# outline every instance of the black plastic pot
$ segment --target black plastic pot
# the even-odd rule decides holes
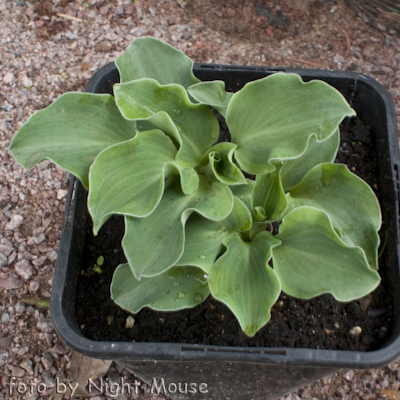
[[[236,91],[249,81],[255,80],[275,72],[297,73],[306,81],[313,79],[321,79],[335,87],[345,96],[362,120],[371,127],[377,151],[382,195],[381,203],[386,234],[386,246],[381,263],[393,294],[393,306],[394,315],[393,328],[380,349],[371,352],[345,351],[293,348],[271,348],[227,347],[208,345],[192,345],[175,343],[105,342],[90,340],[83,336],[74,315],[74,290],[79,270],[84,230],[83,223],[87,214],[85,190],[79,182],[71,181],[52,292],[51,310],[55,326],[62,339],[73,349],[88,356],[97,358],[118,360],[138,376],[151,384],[153,379],[164,379],[166,388],[171,383],[198,383],[207,383],[208,394],[169,393],[170,397],[178,399],[273,399],[341,368],[372,368],[387,364],[400,353],[400,296],[396,295],[400,292],[399,243],[399,153],[395,109],[392,99],[386,90],[373,79],[357,73],[296,69],[279,69],[205,65],[196,64],[194,72],[202,80],[225,80],[227,91]],[[120,80],[115,64],[109,64],[96,73],[88,83],[87,92],[112,93],[112,85]]]

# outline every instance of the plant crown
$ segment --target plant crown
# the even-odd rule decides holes
[[[116,61],[122,82],[114,85],[114,94],[66,93],[45,109],[37,112],[24,124],[13,138],[9,149],[16,161],[25,168],[31,168],[46,158],[77,176],[88,191],[88,208],[93,220],[95,235],[112,214],[122,214],[125,220],[125,235],[121,243],[128,262],[115,269],[110,294],[119,306],[133,313],[146,306],[155,310],[170,311],[197,306],[210,294],[230,308],[245,333],[251,337],[269,321],[272,307],[281,291],[301,299],[307,299],[329,292],[339,301],[351,301],[372,292],[380,283],[377,255],[381,217],[379,203],[371,188],[344,165],[333,163],[339,146],[339,125],[346,116],[352,116],[356,113],[337,90],[322,81],[314,80],[306,83],[296,74],[276,73],[247,84],[235,93],[226,92],[224,81],[201,82],[193,75],[193,61],[178,50],[157,39],[146,37],[136,39]],[[232,141],[218,143],[219,123],[210,106],[225,118]],[[279,224],[279,234],[271,234],[271,223]],[[244,173],[256,176],[249,180]]]

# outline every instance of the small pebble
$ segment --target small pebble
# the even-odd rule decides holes
[[[18,279],[11,277],[10,277],[0,280],[0,290],[6,290],[19,288],[23,286],[24,285],[23,282]]]
[[[354,370],[350,370],[346,372],[343,376],[346,380],[351,381],[353,379],[354,375]]]
[[[55,386],[56,382],[50,371],[44,371],[41,376],[42,376],[43,381],[46,386],[46,387],[51,388]]]
[[[360,335],[362,332],[362,328],[358,326],[354,326],[356,327],[351,328],[349,331],[350,334],[356,336]]]
[[[33,365],[32,360],[27,359],[27,360],[22,361],[20,365],[20,368],[24,369],[28,374],[29,375],[33,375],[34,373],[33,369]]]
[[[0,251],[0,268],[7,266],[8,262],[8,258],[2,253]]]
[[[19,228],[22,224],[24,220],[24,219],[22,216],[18,215],[14,215],[11,219],[5,226],[5,230],[15,230]],[[3,81],[5,81],[5,78],[3,78]]]
[[[40,283],[36,281],[31,281],[29,287],[29,289],[31,293],[35,293],[39,288],[40,287]]]
[[[6,103],[5,103],[1,105],[0,108],[7,112],[12,110],[14,107],[13,105]]]
[[[24,260],[17,262],[14,267],[15,272],[22,278],[26,281],[28,281],[32,275],[33,273],[33,267],[31,263],[27,260]]]
[[[67,193],[68,195],[68,190],[59,189],[57,192],[57,199],[60,200],[65,197],[66,197]]]
[[[71,31],[67,31],[66,35],[65,33],[66,38],[70,40],[74,40],[78,38],[78,36],[77,36],[73,33]]]
[[[55,250],[50,250],[47,254],[46,253],[47,257],[51,262],[55,262],[57,259],[57,252]]]
[[[42,364],[45,369],[46,370],[50,370],[53,365],[54,360],[51,354],[47,352],[46,353],[45,352],[41,358],[41,360]]]
[[[124,10],[122,5],[120,5],[116,7],[114,12],[116,15],[120,15],[124,13]]]
[[[135,323],[135,321],[133,317],[132,316],[128,316],[126,319],[126,321],[125,328],[128,329],[133,328],[133,327]]]
[[[297,394],[293,393],[290,394],[285,397],[285,400],[301,400],[301,399]]]
[[[11,372],[11,376],[15,376],[17,378],[21,378],[25,376],[25,371],[23,369],[12,366],[14,365],[9,365],[8,369],[9,368]]]
[[[53,323],[49,320],[42,320],[37,323],[37,327],[43,332],[45,333],[49,333],[53,331],[54,329],[54,327]]]
[[[3,313],[0,321],[2,323],[8,323],[10,321],[10,317],[9,313]]]

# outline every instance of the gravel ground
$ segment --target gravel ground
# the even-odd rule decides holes
[[[342,0],[257,1],[231,0],[149,0],[130,1],[94,0],[0,0],[0,306],[0,398],[18,398],[16,392],[10,396],[7,384],[13,376],[23,382],[45,383],[47,390],[42,393],[25,394],[21,398],[29,400],[49,397],[57,378],[61,382],[74,374],[74,355],[60,340],[54,330],[46,304],[50,297],[67,187],[67,175],[51,162],[45,162],[30,171],[23,170],[12,159],[7,150],[11,137],[33,112],[46,107],[65,91],[83,91],[91,75],[102,66],[116,58],[135,37],[148,35],[160,38],[180,49],[198,62],[244,65],[280,66],[358,71],[374,77],[389,90],[395,101],[400,123],[400,37],[369,26]],[[400,359],[383,368],[361,371],[343,370],[286,396],[286,400],[311,399],[379,399],[400,394]],[[126,373],[113,364],[107,374],[111,380]],[[147,385],[142,385],[140,398],[161,398],[149,395]],[[21,299],[40,299],[41,303],[28,304]],[[91,399],[100,400],[109,397],[99,394]]]

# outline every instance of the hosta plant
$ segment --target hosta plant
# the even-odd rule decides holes
[[[379,204],[371,188],[344,165],[333,163],[339,146],[339,125],[345,117],[356,114],[338,91],[324,82],[316,80],[304,83],[298,75],[277,73],[250,83],[235,93],[227,92],[223,81],[201,82],[193,75],[193,62],[181,52],[157,39],[139,37],[116,61],[122,82],[114,85],[114,94],[66,93],[45,109],[33,114],[11,140],[10,151],[20,165],[29,169],[46,158],[77,176],[88,191],[88,209],[92,217],[95,236],[112,214],[124,215],[125,233],[122,243],[127,262],[115,270],[111,287],[111,296],[118,305],[134,314],[146,306],[155,310],[170,311],[196,306],[211,295],[229,307],[248,336],[252,336],[269,321],[271,310],[281,291],[301,299],[308,299],[329,292],[339,301],[350,301],[368,294],[380,284],[377,253],[381,220]],[[231,138],[230,142],[218,142],[220,128],[216,115],[217,111],[225,118]]]

